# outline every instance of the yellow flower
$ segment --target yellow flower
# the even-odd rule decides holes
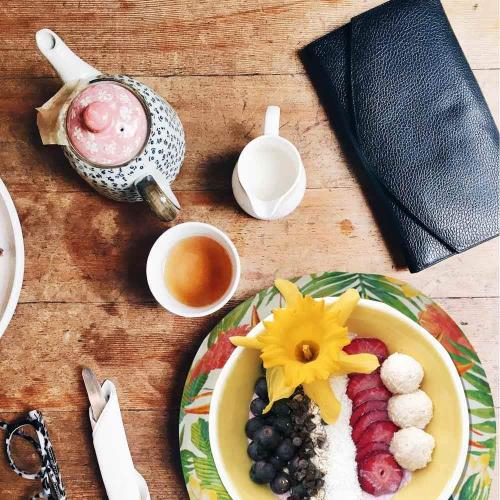
[[[488,470],[490,459],[489,453],[485,453],[477,457],[472,456],[470,459],[470,468],[473,473],[478,473],[481,480],[482,486],[486,487],[490,485],[492,480],[489,474]]]
[[[348,355],[341,350],[351,342],[345,324],[360,298],[357,290],[349,289],[334,303],[327,306],[324,300],[317,301],[308,296],[304,297],[293,283],[285,280],[276,280],[275,284],[286,301],[286,307],[274,310],[274,321],[264,322],[265,331],[254,338],[242,337],[231,337],[231,341],[234,345],[261,350],[261,358],[266,369],[266,376],[270,401],[264,412],[269,411],[275,401],[290,396],[300,384],[306,393],[320,408],[322,418],[328,423],[335,423],[340,410],[340,405],[330,387],[329,381],[330,375],[340,375],[354,372],[363,373],[370,373],[379,366],[376,356],[369,354]]]
[[[195,476],[191,475],[188,482],[187,487],[188,492],[190,497],[197,500],[217,500],[217,496],[216,492],[212,490],[208,490],[203,488],[199,479]]]

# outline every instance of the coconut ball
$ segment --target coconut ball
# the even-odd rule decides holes
[[[412,471],[423,468],[431,461],[432,453],[435,446],[435,441],[433,436],[418,428],[414,427],[410,427],[397,431],[393,437],[390,446],[390,451],[399,465],[407,470]]]
[[[399,353],[394,353],[386,359],[382,365],[380,375],[385,386],[394,394],[405,394],[415,392],[419,387],[424,375],[423,369],[419,362],[410,356]]]
[[[433,407],[432,402],[428,395],[420,389],[412,393],[395,395],[391,397],[388,403],[388,413],[391,420],[401,428],[416,427],[420,429],[424,429],[430,421],[433,415]]]

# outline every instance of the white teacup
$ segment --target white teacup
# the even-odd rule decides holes
[[[293,144],[279,135],[280,108],[276,106],[268,106],[266,113],[264,127],[264,135],[256,138],[246,145],[240,155],[232,175],[232,187],[235,198],[240,207],[251,216],[259,219],[268,220],[278,219],[286,216],[298,207],[304,195],[306,186],[306,173],[299,152]]]
[[[200,317],[208,315],[222,308],[234,294],[238,286],[241,272],[240,258],[235,246],[226,234],[214,226],[205,223],[195,222],[187,222],[175,226],[165,231],[155,242],[148,256],[146,273],[149,287],[153,295],[160,305],[174,314],[185,317]],[[174,246],[182,240],[194,236],[204,236],[216,241],[225,249],[230,258],[232,269],[232,275],[229,287],[224,294],[214,303],[201,307],[194,307],[186,305],[175,298],[169,289],[164,278],[165,265],[170,252]]]

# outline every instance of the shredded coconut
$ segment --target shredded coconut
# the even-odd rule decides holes
[[[326,426],[328,452],[327,473],[325,477],[325,483],[326,499],[358,500],[362,499],[362,491],[357,478],[356,449],[351,436],[352,429],[349,422],[352,412],[352,403],[346,394],[347,382],[347,376],[335,376],[330,378],[330,382],[332,389],[340,403],[341,407],[340,414],[335,424]]]

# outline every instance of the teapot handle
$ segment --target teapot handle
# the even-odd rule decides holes
[[[136,187],[143,199],[156,216],[161,220],[167,222],[173,221],[177,216],[180,211],[180,204],[172,191],[168,183],[162,182],[153,175],[149,174],[139,179],[135,183]]]

